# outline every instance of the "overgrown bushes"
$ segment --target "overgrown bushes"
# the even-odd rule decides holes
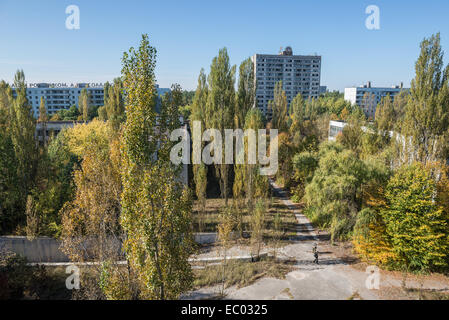
[[[449,241],[449,214],[446,202],[448,189],[446,171],[446,166],[436,165],[425,166],[419,163],[402,167],[391,177],[383,192],[379,195],[380,205],[374,209],[367,209],[359,214],[359,220],[356,227],[355,248],[364,258],[389,267],[423,272],[440,270],[445,270],[448,265]]]
[[[49,270],[43,266],[33,266],[27,265],[26,259],[21,257],[14,253],[4,250],[0,250],[0,300],[38,299],[70,299],[71,293],[65,286],[65,274],[59,270]]]

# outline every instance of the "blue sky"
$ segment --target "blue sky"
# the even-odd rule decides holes
[[[202,67],[208,71],[212,59],[222,47],[226,46],[233,64],[238,64],[246,58],[256,53],[277,53],[281,46],[291,46],[295,54],[322,54],[322,84],[341,91],[344,87],[362,84],[369,80],[376,86],[389,86],[403,82],[407,87],[414,75],[414,64],[419,53],[419,41],[440,30],[443,48],[448,52],[445,61],[449,63],[449,0],[408,1],[402,0],[328,0],[306,1],[298,0],[270,1],[261,0],[217,1],[212,0],[168,1],[43,0],[39,1],[0,0],[0,79],[11,81],[15,72],[19,67],[24,69],[28,82],[104,82],[120,75],[122,54],[131,46],[137,46],[142,33],[148,33],[152,44],[158,51],[156,74],[158,82],[163,88],[178,82],[184,89],[195,89],[198,73]],[[380,30],[368,30],[365,26],[365,8],[372,3],[380,8]],[[80,7],[80,30],[69,30],[65,29],[66,7],[72,3]]]

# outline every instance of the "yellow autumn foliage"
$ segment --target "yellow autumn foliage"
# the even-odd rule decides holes
[[[87,153],[87,149],[94,145],[104,151],[109,150],[109,144],[111,133],[111,127],[105,122],[95,119],[88,123],[75,125],[73,128],[69,128],[63,131],[65,137],[70,151],[76,155],[81,158]]]

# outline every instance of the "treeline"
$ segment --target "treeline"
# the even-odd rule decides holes
[[[285,163],[279,175],[290,188],[296,200],[305,202],[305,214],[318,226],[329,231],[333,241],[352,240],[356,250],[364,260],[390,268],[418,272],[447,271],[449,260],[449,208],[447,200],[449,196],[448,172],[449,144],[449,67],[443,67],[443,54],[440,44],[440,37],[438,33],[422,42],[420,55],[415,66],[416,74],[409,93],[403,92],[393,100],[389,97],[384,98],[378,106],[374,123],[368,123],[365,118],[356,113],[346,118],[348,123],[335,142],[318,142],[308,133],[301,135],[303,129],[295,130],[294,134],[298,135],[297,141],[304,140],[299,145],[303,150],[291,150],[285,146],[281,159],[291,159],[291,163]],[[307,126],[307,117],[299,117],[299,128]],[[286,145],[294,133],[284,130]],[[283,125],[291,130],[293,126]],[[294,101],[291,108],[296,108]]]
[[[30,221],[38,219],[43,233],[52,234],[58,234],[58,211],[64,202],[68,200],[67,183],[63,166],[58,161],[55,154],[45,146],[39,145],[35,138],[35,129],[36,121],[33,117],[31,108],[27,100],[25,79],[23,71],[18,71],[15,77],[16,98],[13,96],[12,89],[3,80],[0,84],[0,148],[2,156],[0,160],[0,233],[5,234],[14,233],[23,234],[30,230],[35,228],[36,223]],[[44,114],[46,106],[41,104],[43,115],[39,121],[46,121]],[[41,217],[36,217],[36,212],[42,212]]]

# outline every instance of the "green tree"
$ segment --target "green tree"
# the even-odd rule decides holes
[[[58,111],[57,114],[60,120],[69,120],[74,121],[78,120],[78,119],[80,115],[79,110],[76,106],[77,105],[73,105],[68,109],[63,109]]]
[[[79,107],[78,108],[81,115],[83,121],[85,122],[89,120],[90,99],[90,94],[86,89],[82,89],[80,94],[78,103]]]
[[[337,137],[337,141],[347,148],[351,150],[358,156],[360,155],[362,147],[362,138],[364,135],[362,128],[363,123],[361,123],[356,119],[351,119],[348,123],[343,129],[342,134]],[[370,134],[372,133],[367,133]]]
[[[17,214],[23,207],[24,200],[21,196],[21,187],[18,182],[19,180],[17,162],[14,146],[11,135],[10,116],[11,111],[10,88],[3,80],[0,84],[0,165],[0,233],[4,233],[12,231],[16,227],[17,221]]]
[[[254,209],[256,199],[266,197],[269,188],[268,179],[260,174],[258,165],[249,163],[249,152],[251,152],[248,147],[248,137],[245,137],[244,142],[244,154],[245,164],[235,164],[235,170],[233,189],[234,198],[238,204],[238,212],[237,217],[238,228],[243,235],[243,214],[245,207],[247,210],[248,214],[252,214]],[[252,129],[257,136],[258,130],[264,128],[264,122],[265,120],[261,111],[257,108],[252,108],[247,113],[245,120],[245,129]]]
[[[254,207],[254,203],[256,198],[261,197],[266,197],[269,187],[267,178],[265,176],[261,176],[259,170],[259,166],[254,164],[250,164],[248,163],[244,165],[245,171],[245,190],[247,198],[247,203],[250,213]],[[258,130],[264,128],[264,123],[265,121],[262,112],[258,108],[254,108],[249,110],[246,116],[245,123],[245,129],[253,129],[257,135]],[[248,145],[245,146],[246,158],[247,160],[249,157],[249,153]]]
[[[180,124],[180,119],[181,115],[179,109],[183,102],[182,89],[179,84],[172,84],[170,92],[165,93],[162,99],[162,106],[160,114],[161,119],[163,123],[169,122],[170,128],[171,130],[178,128]],[[164,116],[167,119],[164,122]]]
[[[10,109],[10,136],[14,148],[15,158],[17,162],[17,166],[18,178],[16,183],[19,187],[20,193],[21,204],[16,213],[16,225],[21,224],[25,222],[25,205],[28,194],[33,186],[36,174],[38,153],[35,137],[35,120],[33,116],[31,107],[26,97],[26,89],[25,76],[23,71],[18,71],[15,76],[14,86],[16,91],[16,98],[10,97],[10,103],[12,106]]]
[[[222,270],[221,279],[222,277],[220,295],[223,296],[225,295],[225,286],[227,274],[227,255],[228,251],[232,244],[232,234],[235,227],[235,218],[232,209],[228,207],[222,209],[220,215],[220,222],[217,227],[218,235],[218,239],[220,243],[222,254],[223,258],[221,272]]]
[[[204,72],[204,69],[201,69],[198,79],[197,89],[196,89],[194,98],[193,98],[191,114],[190,118],[192,122],[195,121],[201,121],[203,131],[206,126],[207,107],[208,95],[209,87],[208,89],[207,78]]]
[[[265,225],[265,218],[267,210],[267,205],[265,199],[259,199],[256,203],[253,212],[251,213],[250,220],[251,235],[252,253],[253,258],[257,261],[260,257],[260,253],[263,242],[263,233]]]
[[[41,97],[39,112],[38,122],[42,125],[41,129],[43,133],[43,144],[46,145],[47,141],[47,128],[48,116],[46,107],[44,97]]]
[[[242,62],[239,68],[239,77],[237,95],[237,101],[235,105],[236,108],[234,113],[236,117],[235,126],[237,128],[242,128],[245,123],[245,118],[249,110],[254,107],[255,103],[256,84],[254,77],[254,65],[250,58],[249,58]]]
[[[272,118],[271,122],[272,124],[272,128],[277,129],[281,132],[284,132],[288,131],[288,127],[287,122],[288,117],[287,100],[285,92],[283,89],[283,85],[282,80],[276,83],[274,91],[274,99],[271,103],[272,113]]]
[[[365,110],[365,115],[368,119],[373,120],[374,120],[372,117],[376,115],[373,114],[375,108],[376,108],[375,99],[375,95],[371,93],[367,92],[366,92],[363,97],[362,100],[362,106],[364,106]]]
[[[205,73],[203,69],[201,69],[198,79],[198,84],[193,99],[190,118],[191,122],[198,121],[201,123],[202,131],[206,128],[206,112],[208,92],[208,87]],[[196,195],[200,204],[200,226],[201,229],[203,220],[206,211],[206,200],[207,178],[208,168],[203,164],[193,164],[193,174],[194,178]],[[199,143],[202,151],[203,141],[194,142],[195,143]],[[192,139],[196,139],[195,135]],[[194,156],[192,153],[192,159]]]
[[[380,103],[377,107],[376,111],[375,122],[377,129],[382,132],[383,135],[388,135],[389,131],[393,130],[394,125],[395,121],[395,117],[393,103],[391,98],[388,94],[387,96],[382,98]]]
[[[308,183],[310,183],[314,175],[315,171],[318,166],[318,162],[317,155],[313,152],[308,151],[304,151],[299,153],[294,156],[292,161],[293,165],[294,173],[294,177],[293,177],[298,184],[293,192],[294,199],[296,202],[300,202],[304,195],[305,187]]]
[[[107,93],[107,97],[105,96],[105,104],[104,106],[106,115],[106,119],[110,121],[111,124],[116,131],[119,129],[120,125],[125,119],[125,109],[123,95],[123,84],[120,78],[115,78],[113,84],[113,86],[109,85],[107,91],[105,88],[105,94]],[[102,111],[99,111],[99,116],[101,112],[102,118],[105,118],[103,109]]]
[[[207,104],[206,123],[207,128],[218,129],[223,137],[225,136],[225,129],[233,129],[235,94],[235,77],[236,67],[230,65],[229,57],[226,48],[222,48],[219,52],[218,56],[213,59],[211,66],[210,73],[208,77],[208,87],[209,87]],[[229,165],[224,162],[224,152],[222,152],[223,156],[221,163],[216,166],[216,172],[220,179],[220,188],[222,197],[227,205],[228,197]]]
[[[318,154],[318,166],[315,171],[311,182],[306,186],[304,199],[307,205],[306,212],[311,220],[321,226],[330,230],[332,240],[345,239],[350,235],[355,224],[358,212],[361,210],[363,203],[363,193],[364,187],[372,181],[383,181],[384,177],[387,173],[384,167],[376,162],[365,162],[361,160],[350,150],[344,149],[341,145],[333,143],[325,143],[320,146]]]
[[[390,180],[385,190],[386,206],[380,212],[386,226],[386,231],[391,241],[398,260],[397,262],[408,270],[421,271],[431,271],[440,269],[447,266],[449,247],[448,226],[449,218],[447,214],[447,208],[438,203],[435,197],[438,193],[438,186],[431,171],[418,162],[414,164],[400,168]]]
[[[139,285],[139,298],[148,299],[177,299],[182,292],[191,289],[192,273],[188,259],[192,251],[191,218],[191,196],[187,188],[183,187],[176,176],[178,170],[163,156],[159,158],[160,150],[164,156],[166,146],[163,145],[166,139],[160,139],[170,125],[175,119],[166,118],[159,121],[160,130],[156,130],[155,98],[156,94],[154,70],[156,62],[156,51],[150,44],[147,35],[143,35],[138,49],[131,48],[122,58],[123,67],[122,71],[124,87],[126,94],[126,120],[123,133],[122,158],[122,181],[123,185],[121,225],[126,233],[125,249],[131,273],[135,276]]]
[[[89,276],[95,279],[91,287],[87,277],[82,279],[84,284],[82,289],[84,298],[97,299],[104,297],[118,299],[131,299],[132,295],[129,275],[117,264],[121,260],[120,243],[124,241],[123,231],[119,223],[121,208],[120,197],[122,191],[120,169],[120,143],[112,131],[107,129],[107,125],[103,122],[94,121],[80,129],[88,131],[82,158],[81,168],[74,171],[74,182],[76,189],[73,201],[67,202],[61,210],[62,220],[62,248],[73,262],[98,262],[99,264],[92,267]],[[101,287],[103,294],[98,293],[101,275],[107,265],[110,276],[107,280],[108,284]],[[129,285],[114,286],[118,280]],[[107,136],[92,138],[99,133],[106,133]],[[102,131],[95,130],[97,125],[104,127]],[[90,244],[89,249],[85,251],[86,243]],[[113,288],[114,292],[109,291]]]
[[[440,43],[440,33],[422,41],[420,55],[415,66],[416,75],[411,84],[411,95],[406,107],[405,118],[402,127],[404,136],[412,138],[409,144],[410,155],[409,158],[425,163],[437,160],[444,160],[448,158],[449,151],[448,146],[449,106],[449,65],[443,71],[443,52]]]
[[[289,133],[296,145],[298,145],[301,139],[302,134],[303,130],[304,114],[305,103],[300,93],[292,100],[290,106],[290,113],[289,111],[290,120]]]
[[[401,92],[395,96],[393,101],[394,121],[395,121],[394,126],[394,130],[398,132],[401,132],[401,125],[403,124],[405,116],[406,108],[408,101],[410,97],[410,92],[407,90],[401,90]]]

